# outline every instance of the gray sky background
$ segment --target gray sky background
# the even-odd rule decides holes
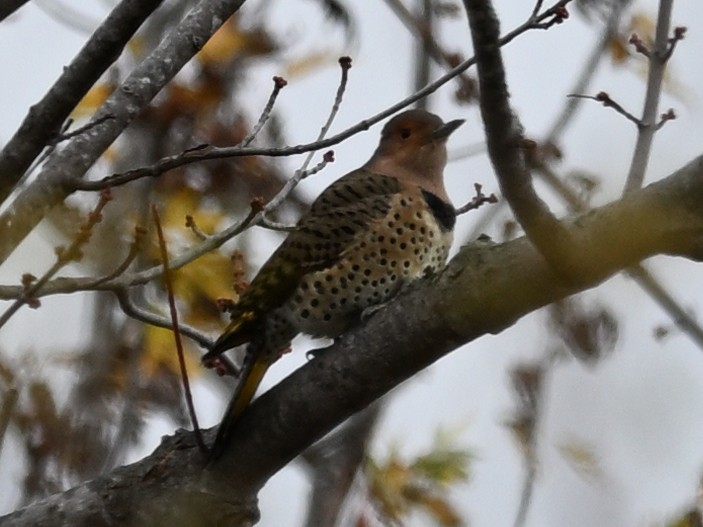
[[[614,353],[593,368],[571,361],[550,374],[540,441],[540,473],[527,526],[568,526],[635,527],[658,524],[695,496],[703,462],[703,352],[677,331],[660,342],[652,337],[656,325],[672,325],[665,314],[630,280],[619,276],[583,296],[610,306],[621,319],[621,336]],[[457,491],[454,501],[476,527],[512,525],[520,494],[523,466],[517,448],[504,424],[515,402],[507,374],[512,365],[541,357],[550,342],[542,313],[533,313],[499,335],[486,337],[452,354],[401,387],[392,396],[371,449],[381,457],[393,446],[409,457],[428,449],[438,427],[457,430],[458,442],[476,453],[472,480]],[[341,35],[329,29],[310,0],[278,1],[269,14],[290,47],[285,56],[291,58],[316,49],[328,49],[334,54],[350,53],[354,61],[345,100],[334,130],[353,124],[406,96],[411,91],[411,64],[414,41],[381,1],[350,2],[358,16],[360,37],[357,49],[343,50]],[[564,25],[523,35],[504,49],[514,105],[529,135],[539,139],[551,126],[598,35],[594,28],[574,13]],[[0,98],[3,118],[0,124],[0,144],[8,139],[31,104],[37,101],[85,40],[86,34],[67,28],[30,3],[15,18],[0,25]],[[703,3],[689,0],[678,0],[672,23],[689,27],[673,58],[668,93],[662,97],[661,110],[673,107],[679,117],[658,133],[646,181],[662,178],[700,154],[703,135]],[[586,171],[601,178],[600,204],[616,198],[620,194],[635,140],[634,126],[611,110],[587,101],[563,138],[561,172]],[[90,305],[79,298],[54,298],[44,301],[41,311],[22,310],[0,334],[0,347],[7,351],[58,343],[68,348],[79,340],[81,319]],[[332,66],[292,80],[279,100],[291,142],[298,143],[313,139],[325,119],[338,83],[338,69]],[[307,489],[302,471],[295,463],[273,479],[261,495],[262,527],[297,524],[303,515]],[[700,313],[703,274],[699,265],[663,256],[648,263],[679,300],[696,313]],[[644,76],[633,68],[616,67],[604,62],[587,93],[604,90],[636,115],[640,112],[644,91]],[[336,163],[304,184],[304,191],[313,197],[332,180],[363,163],[375,147],[379,126],[336,147]],[[475,181],[489,193],[498,189],[485,155],[451,163],[446,176],[449,194],[457,205],[471,198]],[[468,122],[452,138],[451,149],[482,141],[482,129],[476,109],[455,106],[450,84],[432,99],[431,108],[446,119],[465,118]],[[40,272],[53,249],[34,235],[0,271],[1,283],[16,283],[22,272]],[[0,513],[14,509],[17,497],[14,482],[22,475],[22,465],[12,460],[12,442],[0,454],[0,467],[13,469],[0,483]],[[265,102],[271,75],[281,73],[282,64],[268,64],[249,83],[252,116]],[[464,18],[442,22],[441,39],[448,49],[471,53]],[[532,2],[497,1],[504,31],[521,23],[532,9]],[[173,431],[173,423],[157,418],[135,460],[154,449],[161,435]],[[304,361],[304,353],[294,353],[278,363],[264,384],[266,388]],[[563,450],[573,446],[593,454],[596,466],[578,470]],[[107,2],[66,1],[62,3],[90,16],[103,16]],[[463,242],[480,214],[460,217],[456,241]],[[202,385],[196,387],[200,408],[212,408],[215,395]],[[655,17],[656,1],[635,1],[635,10]],[[201,417],[203,426],[216,424],[220,412],[211,410]],[[413,525],[427,525],[426,518],[418,517]],[[248,0],[243,13],[260,2]],[[498,238],[500,231],[496,226],[487,232]],[[301,339],[295,347],[305,349],[309,344]],[[299,160],[287,160],[292,171]],[[556,209],[562,206],[546,192]]]

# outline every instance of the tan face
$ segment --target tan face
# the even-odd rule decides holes
[[[440,118],[432,114],[415,110],[411,110],[397,116],[387,123],[382,132],[378,154],[391,157],[405,165],[408,162],[412,162],[413,158],[419,158],[429,156],[436,160],[435,156],[443,151],[446,141],[446,137],[435,139],[432,134],[444,125]]]
[[[434,176],[443,170],[446,160],[446,143],[448,136],[464,121],[454,121],[445,124],[438,116],[422,110],[409,110],[398,115],[389,121],[384,128],[381,135],[381,140],[375,156],[391,160],[399,166],[424,172]]]

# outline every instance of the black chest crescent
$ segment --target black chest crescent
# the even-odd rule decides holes
[[[445,231],[451,231],[455,225],[456,219],[456,213],[454,207],[450,204],[442,200],[435,195],[425,190],[422,190],[422,194],[430,210],[442,229]]]

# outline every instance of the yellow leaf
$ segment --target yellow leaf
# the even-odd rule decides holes
[[[295,60],[289,64],[284,71],[283,76],[288,79],[299,77],[309,74],[318,69],[335,64],[336,64],[339,56],[329,51],[317,51]]]
[[[145,50],[145,39],[138,35],[133,36],[127,44],[128,50],[136,57],[141,57]]]
[[[215,327],[219,327],[221,323],[221,316],[216,303],[217,298],[231,298],[237,296],[232,289],[232,275],[233,265],[230,258],[219,252],[210,252],[188,265],[174,273],[174,289],[177,293],[178,297],[183,303],[183,319],[189,324],[200,326],[206,325]]]
[[[574,441],[560,445],[559,450],[567,461],[579,472],[584,475],[598,479],[602,477],[602,470],[597,456],[592,447],[586,444]]]
[[[630,20],[628,34],[636,33],[646,46],[651,48],[654,42],[656,23],[653,17],[649,13],[643,12],[638,12],[633,14]]]
[[[74,109],[71,115],[74,119],[87,117],[93,114],[96,109],[109,97],[116,87],[112,83],[104,82],[99,82],[90,89]]]
[[[210,39],[198,54],[198,58],[203,64],[210,65],[227,63],[238,56],[249,56],[266,55],[275,50],[275,46],[267,34],[260,29],[244,30],[235,23],[235,18],[221,27]]]
[[[616,64],[620,64],[630,58],[630,45],[623,35],[613,35],[608,42],[608,47],[612,61]]]
[[[148,376],[154,376],[164,369],[180,376],[180,370],[176,347],[173,332],[167,329],[146,325],[143,336],[143,348],[144,352],[141,358],[141,369],[144,374]],[[186,366],[190,375],[196,375],[200,372],[199,361],[196,357],[190,344],[184,339],[184,350],[186,362]]]
[[[453,506],[446,500],[441,497],[424,493],[420,504],[425,511],[440,525],[444,527],[459,527],[464,523],[461,517]]]

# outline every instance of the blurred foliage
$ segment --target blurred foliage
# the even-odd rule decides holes
[[[668,527],[703,527],[703,515],[700,510],[696,509],[686,513],[682,516],[673,522],[668,524]]]
[[[563,443],[559,446],[559,450],[562,455],[577,472],[583,476],[591,480],[598,480],[603,481],[604,473],[598,456],[593,447],[582,442],[576,441],[571,441]]]
[[[81,318],[81,329],[86,344],[70,351],[51,348],[35,352],[26,349],[16,361],[2,359],[0,366],[0,447],[14,440],[25,453],[27,468],[23,488],[25,500],[52,493],[97,475],[123,462],[125,454],[140,441],[149,413],[161,412],[183,427],[188,425],[183,405],[177,359],[172,332],[127,319],[110,293],[95,293]],[[300,74],[330,65],[328,48],[307,50],[307,54],[293,56],[270,25],[265,6],[229,19],[204,48],[115,142],[87,176],[92,180],[153,163],[158,159],[201,144],[228,146],[237,144],[251,131],[266,100],[265,89],[257,92],[253,111],[250,88],[245,83],[261,67],[273,63],[279,71],[300,70]],[[257,157],[242,157],[195,164],[174,169],[157,179],[141,180],[113,190],[114,200],[104,209],[100,224],[92,228],[90,241],[82,249],[82,257],[68,269],[98,278],[107,276],[126,261],[129,273],[160,264],[157,241],[148,214],[151,203],[159,206],[170,254],[178,254],[248,214],[251,199],[270,200],[289,176],[280,160]],[[246,232],[221,250],[210,252],[174,273],[173,282],[182,323],[216,334],[227,320],[221,309],[237,299],[251,273],[249,259],[251,234]],[[166,2],[134,37],[121,56],[73,110],[71,128],[84,125],[135,65],[159,44],[192,3],[184,0]],[[74,240],[76,229],[96,199],[85,192],[53,210],[48,218],[50,243]],[[131,290],[131,296],[138,305],[164,316],[168,313],[163,283],[156,282]],[[324,15],[342,28],[348,41],[354,37],[354,20],[342,1],[317,0]],[[275,110],[256,141],[274,147],[287,144],[281,121]],[[307,203],[294,192],[271,219],[296,217]],[[185,338],[188,366],[192,375],[200,374],[199,349]],[[148,231],[133,260],[135,224]]]
[[[380,516],[390,524],[402,524],[414,511],[421,511],[431,518],[433,524],[445,527],[465,526],[465,521],[450,501],[451,490],[458,484],[467,482],[469,478],[469,467],[473,457],[470,451],[455,446],[453,435],[439,431],[429,451],[409,461],[404,461],[393,449],[384,462],[368,458],[365,472],[368,479],[370,498]]]

